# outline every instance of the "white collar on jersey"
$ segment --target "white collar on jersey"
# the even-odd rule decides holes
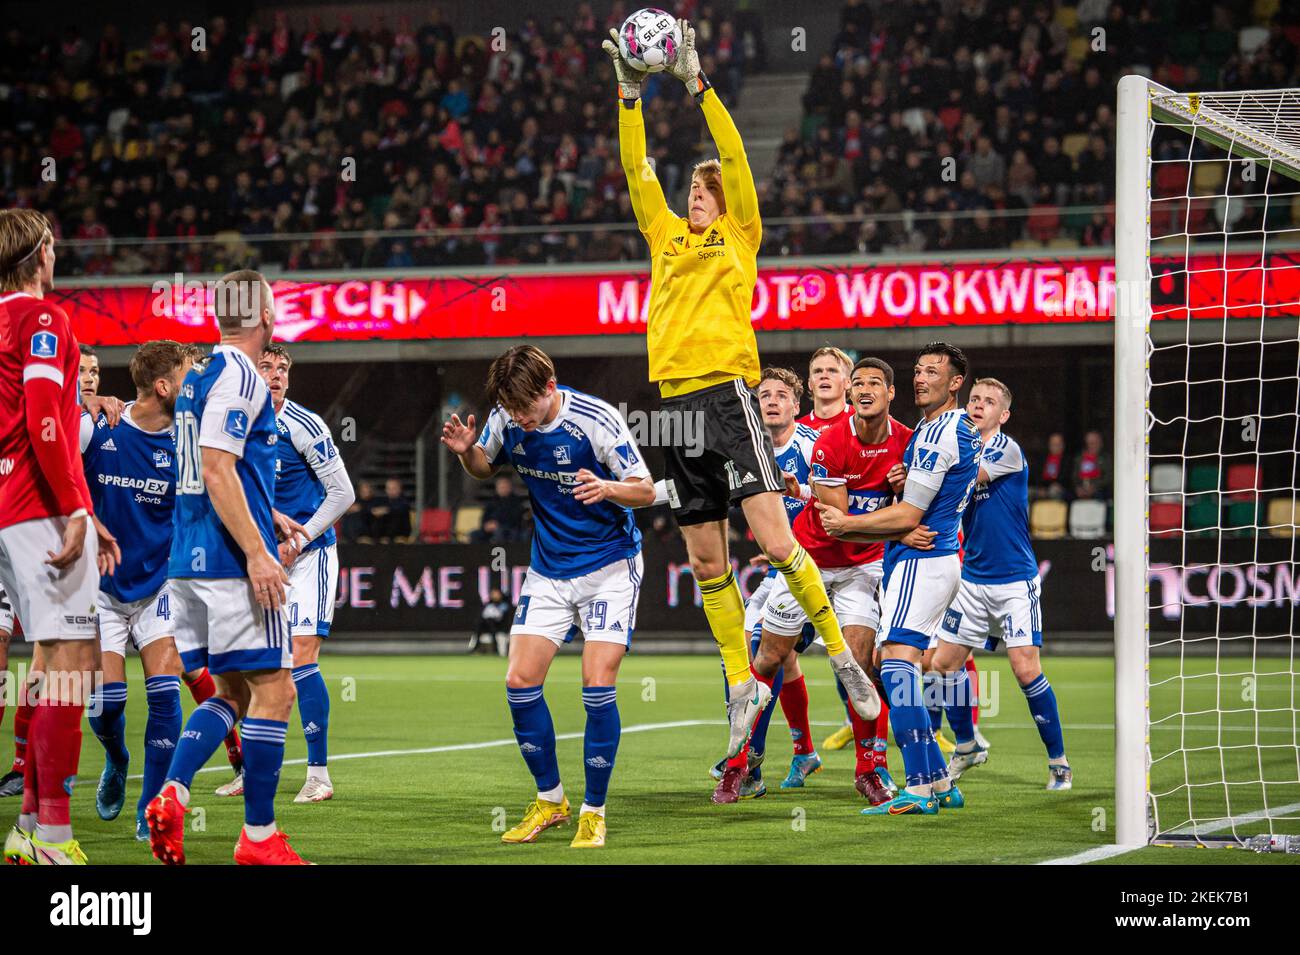
[[[171,433],[173,429],[170,427],[156,431],[149,431],[143,428],[133,420],[132,409],[136,402],[133,401],[126,403],[121,416],[121,421],[128,424],[144,434],[153,435],[162,435]]]

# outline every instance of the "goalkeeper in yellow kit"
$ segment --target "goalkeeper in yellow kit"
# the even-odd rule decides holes
[[[826,644],[833,666],[855,709],[867,720],[879,715],[880,701],[870,681],[847,648],[818,569],[793,536],[782,498],[786,486],[753,389],[760,382],[760,362],[750,314],[762,231],[757,194],[742,141],[732,119],[700,68],[692,26],[679,20],[683,43],[669,71],[684,83],[702,110],[721,158],[703,161],[693,169],[687,218],[671,213],[647,155],[640,93],[643,74],[619,56],[616,31],[603,46],[612,59],[618,83],[620,152],[638,225],[650,248],[652,269],[647,338],[650,379],[660,386],[662,413],[693,417],[703,428],[704,441],[694,447],[671,446],[666,449],[665,494],[682,531],[709,625],[721,652],[729,688],[730,757],[740,752],[754,723],[771,698],[771,688],[751,672],[742,594],[731,570],[727,538],[727,509],[739,504],[758,543]]]

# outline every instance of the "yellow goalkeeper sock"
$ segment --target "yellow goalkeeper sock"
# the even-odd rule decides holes
[[[744,605],[740,590],[733,572],[729,569],[725,575],[709,580],[698,581],[705,613],[722,658],[727,681],[730,686],[740,685],[750,678],[750,661],[748,644],[744,630]]]
[[[793,551],[785,562],[771,560],[770,564],[782,574],[792,595],[807,615],[818,634],[823,640],[830,655],[837,655],[846,649],[841,629],[833,610],[819,570],[814,561],[796,541]]]

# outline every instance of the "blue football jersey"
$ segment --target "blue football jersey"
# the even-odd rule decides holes
[[[965,551],[962,578],[980,584],[1001,584],[1032,580],[1038,573],[1038,565],[1030,537],[1028,509],[1028,489],[1029,467],[1018,443],[1008,435],[998,432],[983,448],[980,466],[989,476],[989,484],[977,484],[971,504],[962,515]]]
[[[82,411],[80,441],[84,469],[96,515],[118,541],[122,558],[114,574],[101,576],[100,589],[121,602],[130,602],[154,596],[166,581],[172,533],[175,490],[175,437],[172,429],[155,432],[145,431],[133,422],[133,402],[127,404],[117,427],[111,429],[102,413],[94,422],[88,412]]]
[[[819,433],[814,429],[804,424],[796,424],[794,431],[788,443],[781,447],[775,449],[775,457],[781,471],[795,475],[801,484],[807,485],[809,480],[812,452]],[[783,494],[783,500],[789,521],[793,525],[796,517],[805,506],[805,501]]]
[[[287,398],[276,416],[278,435],[276,464],[275,505],[277,510],[304,525],[315,513],[325,498],[324,479],[344,466],[328,428],[322,418]],[[303,549],[303,553],[334,544],[337,539],[332,525],[320,534]]]
[[[186,376],[176,404],[177,464],[176,506],[168,575],[172,578],[237,578],[246,576],[246,562],[243,554],[216,514],[203,483],[201,446],[228,451],[237,457],[236,468],[253,520],[270,555],[278,553],[272,518],[278,434],[270,392],[251,361],[241,350],[219,343],[205,367],[195,367]]]
[[[892,568],[898,561],[955,554],[959,549],[958,530],[971,493],[977,481],[982,445],[979,433],[963,410],[955,409],[943,413],[932,421],[921,420],[905,448],[903,462],[907,470],[907,485],[904,489],[903,500],[910,501],[909,490],[933,492],[920,523],[936,533],[933,549],[924,551],[914,549],[896,541],[889,542],[886,548],[883,571],[887,581]]]
[[[587,505],[572,498],[578,471],[584,467],[603,479],[618,480],[650,474],[624,421],[610,405],[595,397],[561,387],[562,407],[553,422],[528,432],[517,426],[499,406],[489,416],[479,441],[492,465],[511,464],[523,479],[530,495],[534,526],[530,569],[550,579],[570,579],[590,573],[612,562],[638,554],[642,539],[630,509],[607,501]]]

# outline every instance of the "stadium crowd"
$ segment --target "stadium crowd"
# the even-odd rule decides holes
[[[0,201],[47,212],[64,240],[80,240],[67,264],[75,274],[160,274],[262,265],[314,269],[630,260],[644,258],[619,165],[608,100],[613,80],[598,42],[629,10],[619,1],[601,18],[584,2],[573,19],[526,20],[499,50],[488,37],[460,35],[434,5],[423,24],[351,19],[296,28],[280,13],[269,30],[216,17],[206,24],[159,22],[143,46],[129,45],[117,26],[90,37],[71,27],[58,37],[33,37],[10,29],[0,45]],[[1106,245],[1112,240],[1113,84],[1131,64],[1144,64],[1164,84],[1224,88],[1296,84],[1297,4],[1256,3],[1253,11],[1199,1],[1185,33],[1165,29],[1169,12],[1095,2],[1005,5],[979,0],[912,0],[888,4],[851,0],[841,9],[838,35],[810,72],[802,128],[788,131],[771,178],[759,184],[764,217],[826,217],[822,222],[768,225],[762,251],[767,255],[1000,248],[1012,243]],[[765,61],[764,40],[756,17],[689,0],[675,8],[697,25],[704,68],[728,103],[739,101],[744,76]],[[654,78],[644,96],[652,155],[670,197],[699,153],[699,119],[671,86]]]

